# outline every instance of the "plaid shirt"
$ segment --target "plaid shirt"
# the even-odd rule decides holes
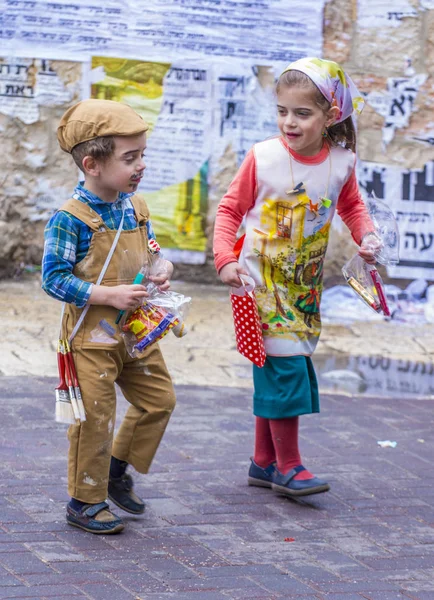
[[[42,264],[42,287],[47,294],[61,301],[74,304],[80,308],[86,305],[92,290],[92,284],[76,277],[73,273],[74,266],[85,257],[88,251],[93,233],[87,225],[67,212],[57,211],[50,219],[45,229],[44,236],[45,240]],[[88,190],[81,183],[75,188],[73,197],[87,204],[91,204],[93,209],[100,215],[108,229],[118,229],[121,220],[123,202],[125,207],[123,230],[131,230],[137,227],[134,210],[130,198],[134,194],[119,193],[118,199],[113,203],[105,202]],[[147,225],[148,240],[155,240],[155,236],[149,219]]]

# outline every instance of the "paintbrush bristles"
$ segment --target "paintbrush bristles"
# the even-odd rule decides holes
[[[56,395],[55,410],[55,421],[60,423],[69,424],[75,424],[76,420],[75,420],[73,412],[71,403],[69,399],[66,401],[59,398],[57,393]]]

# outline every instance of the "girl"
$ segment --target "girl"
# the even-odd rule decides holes
[[[300,496],[328,491],[330,484],[317,478],[302,465],[298,445],[298,425],[299,415],[319,412],[318,386],[311,358],[320,334],[320,312],[323,266],[333,216],[336,209],[358,245],[360,255],[369,262],[374,262],[375,233],[359,191],[355,171],[356,135],[351,116],[354,110],[361,112],[364,102],[352,81],[336,62],[314,58],[304,58],[289,65],[278,79],[276,91],[280,135],[257,144],[250,150],[218,208],[215,225],[214,250],[216,267],[223,283],[236,287],[241,286],[240,274],[249,274],[256,282],[256,298],[261,319],[267,360],[263,368],[253,367],[254,391],[254,414],[256,418],[255,447],[248,478],[248,484],[271,488],[290,496]],[[238,251],[233,250],[237,231],[244,217],[246,234],[237,244]]]

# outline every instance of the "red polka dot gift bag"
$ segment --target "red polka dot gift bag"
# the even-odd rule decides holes
[[[263,367],[265,362],[266,357],[263,340],[261,323],[258,311],[254,292],[255,284],[253,278],[243,275],[239,275],[244,284],[238,288],[231,288],[230,296],[231,300],[235,331],[236,342],[238,351],[252,362],[259,367]]]

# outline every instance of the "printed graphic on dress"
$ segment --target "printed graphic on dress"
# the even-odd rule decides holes
[[[253,254],[258,260],[263,284],[255,289],[264,336],[283,337],[303,341],[313,336],[318,337],[320,333],[320,299],[322,290],[323,266],[329,236],[330,222],[319,217],[318,212],[318,205],[313,203],[306,193],[299,193],[289,200],[277,199],[265,199],[261,214],[261,229],[253,229]],[[317,218],[321,226],[305,237],[305,221]]]

